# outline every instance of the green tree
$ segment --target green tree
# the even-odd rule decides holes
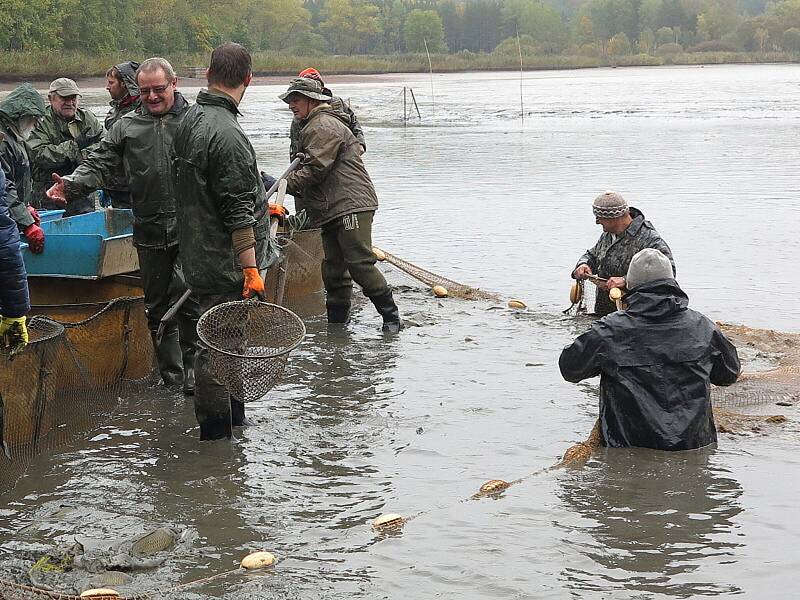
[[[631,44],[629,38],[623,31],[612,36],[608,44],[608,54],[615,56],[623,55],[631,53]]]
[[[793,27],[784,31],[782,38],[782,46],[784,50],[797,54],[800,53],[800,28]]]
[[[438,13],[432,10],[426,10],[414,9],[407,15],[403,29],[404,42],[407,50],[413,52],[424,52],[426,43],[429,52],[441,52],[445,50],[443,25]]]
[[[672,28],[668,27],[661,27],[655,32],[656,40],[657,44],[662,45],[662,44],[673,43],[675,42],[675,36]]]
[[[655,35],[651,29],[646,27],[641,32],[639,36],[638,42],[640,50],[646,53],[651,53],[654,48],[655,44]]]
[[[331,48],[335,53],[350,54],[359,51],[365,51],[371,40],[382,32],[379,17],[379,12],[377,7],[362,0],[327,0],[321,13],[323,20],[320,24],[320,29],[329,41]]]
[[[502,10],[502,17],[507,27],[506,31],[511,35],[520,34],[530,35],[538,46],[546,52],[558,52],[566,46],[568,39],[568,31],[559,14],[552,8],[536,0],[506,0]]]

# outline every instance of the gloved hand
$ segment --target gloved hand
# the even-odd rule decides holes
[[[31,250],[35,255],[43,252],[45,240],[45,236],[44,232],[39,225],[33,223],[24,230],[24,234]]]
[[[37,226],[41,225],[41,220],[40,216],[37,211],[33,206],[29,205],[28,204],[27,209],[29,213],[34,220],[34,222]]]
[[[248,299],[257,296],[258,298],[263,300],[265,297],[265,284],[257,268],[253,267],[243,268],[244,282],[243,292],[242,294],[243,298]]]
[[[261,170],[260,174],[266,191],[269,191],[272,186],[277,182],[277,179],[268,174]]]
[[[29,341],[29,337],[26,325],[26,317],[17,317],[19,318],[9,317],[5,317],[0,320],[0,345],[7,350],[12,358],[17,354],[22,351]]]
[[[271,203],[267,206],[269,206],[269,214],[270,218],[277,218],[281,225],[285,222],[285,218],[288,216],[289,212],[285,206]]]
[[[82,150],[100,141],[102,137],[102,132],[91,136],[87,136],[86,134],[82,134],[75,138],[75,141],[81,151]]]

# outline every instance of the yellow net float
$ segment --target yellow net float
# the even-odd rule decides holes
[[[394,513],[386,513],[376,518],[372,523],[373,530],[387,530],[400,528],[406,522],[402,515]]]
[[[246,555],[241,562],[241,567],[247,570],[254,570],[268,567],[274,564],[276,559],[272,553],[264,551],[259,551]]]
[[[449,292],[444,286],[440,285],[436,285],[432,287],[432,291],[435,296],[439,298],[443,298],[448,297]]]
[[[581,300],[583,296],[583,288],[581,284],[576,280],[571,287],[569,299],[572,305],[578,304]]]
[[[378,247],[374,247],[373,246],[372,251],[374,255],[378,261],[384,261],[386,260],[386,256],[384,252]]]
[[[519,299],[510,299],[508,302],[507,306],[510,308],[515,309],[523,309],[527,308],[527,304],[523,301]]]
[[[479,488],[479,494],[482,495],[496,494],[503,491],[512,485],[506,481],[498,479],[494,479],[486,482]]]
[[[612,288],[609,292],[609,296],[611,300],[617,301],[621,299],[622,297],[622,291],[618,288]]]
[[[120,598],[120,594],[115,590],[110,588],[97,588],[91,589],[85,591],[80,594],[80,598],[91,598],[95,600],[116,598]]]

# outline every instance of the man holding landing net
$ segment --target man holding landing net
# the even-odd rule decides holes
[[[180,249],[187,282],[198,298],[202,314],[223,303],[264,295],[264,282],[260,273],[274,261],[275,254],[270,252],[269,233],[270,214],[281,216],[285,213],[281,206],[270,205],[269,210],[262,210],[267,202],[266,191],[257,167],[255,151],[238,123],[239,105],[252,76],[250,53],[239,44],[225,43],[213,50],[207,75],[208,89],[199,91],[195,105],[189,109],[175,136],[174,161]],[[232,426],[248,426],[243,399],[232,397],[210,369],[208,348],[202,343],[196,362],[195,412],[199,424],[201,440],[232,438]]]
[[[558,364],[565,380],[575,383],[600,374],[599,429],[601,444],[608,447],[643,447],[664,450],[689,450],[715,443],[717,438],[710,397],[711,384],[726,386],[735,382],[741,369],[736,349],[715,323],[701,314],[688,308],[688,298],[673,277],[673,267],[668,258],[656,249],[640,250],[632,259],[625,277],[628,289],[624,297],[627,308],[608,315],[595,322],[591,328],[563,350]]]
[[[573,279],[582,280],[595,276],[601,279],[597,280],[599,289],[607,291],[613,288],[626,288],[625,274],[632,258],[636,253],[645,248],[655,248],[667,257],[672,265],[673,277],[675,273],[675,266],[670,248],[640,210],[629,206],[623,197],[615,192],[604,192],[593,201],[593,211],[597,224],[602,226],[603,232],[597,243],[580,258],[572,274]],[[615,303],[609,298],[608,294],[597,294],[594,310],[598,316],[603,316],[617,310]]]

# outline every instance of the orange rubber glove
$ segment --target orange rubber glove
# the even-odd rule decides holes
[[[289,214],[288,209],[284,206],[276,204],[270,203],[269,206],[269,214],[270,218],[278,218],[281,223],[284,221],[285,217]]]
[[[246,299],[256,296],[263,300],[265,297],[265,284],[257,268],[252,267],[243,269],[244,280],[244,284],[242,296]]]

